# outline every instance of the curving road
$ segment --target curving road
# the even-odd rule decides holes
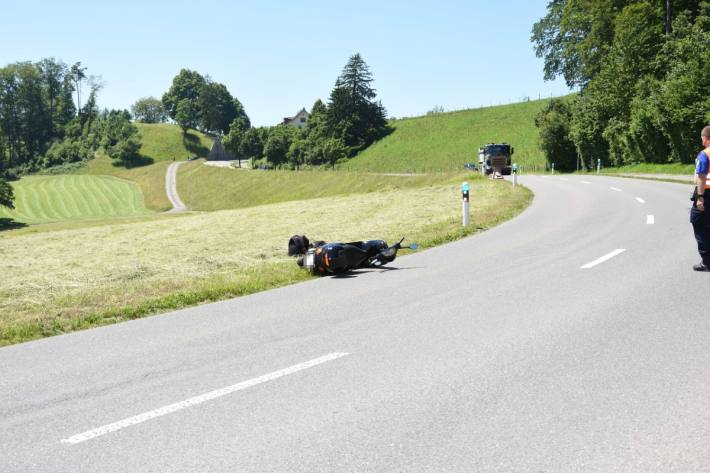
[[[189,210],[185,204],[181,200],[177,191],[177,169],[185,162],[172,162],[169,166],[166,172],[165,187],[167,196],[173,208],[167,212],[171,212],[169,213],[182,212]]]
[[[522,215],[483,234],[396,260],[395,269],[363,271],[354,277],[320,279],[272,291],[131,322],[0,349],[0,471],[67,472],[166,472],[236,471],[247,472],[589,472],[710,471],[710,316],[702,302],[710,276],[690,270],[697,258],[687,214],[690,185],[596,177],[522,177],[520,182],[535,190],[534,204]]]

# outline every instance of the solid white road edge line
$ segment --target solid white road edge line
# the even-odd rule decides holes
[[[655,220],[654,215],[647,215],[647,219],[646,223],[650,225],[655,223]]]
[[[600,264],[624,252],[626,249],[617,249],[591,262],[581,266],[581,269],[588,269]]]
[[[181,410],[193,406],[263,383],[277,379],[348,355],[350,353],[336,352],[312,360],[269,373],[265,375],[196,396],[180,402],[169,405],[90,430],[61,440],[62,443],[77,444],[115,431]]]
[[[614,191],[620,192],[623,190],[615,187],[610,187],[610,189]]]
[[[639,197],[636,197],[636,200],[640,203],[645,203],[645,200]]]

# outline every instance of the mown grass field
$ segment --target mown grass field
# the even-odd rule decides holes
[[[89,162],[86,167],[79,170],[78,174],[82,175],[111,176],[135,182],[139,187],[143,195],[146,208],[155,211],[163,211],[168,210],[172,207],[167,197],[165,190],[165,177],[170,161],[160,161],[150,165],[143,166],[127,169],[123,167],[115,166],[110,158],[106,155],[102,153],[98,153],[96,157]]]
[[[178,194],[190,209],[207,211],[247,207],[289,201],[402,189],[407,189],[452,182],[455,173],[446,173],[406,176],[392,176],[359,172],[329,171],[272,171],[240,170],[203,165],[203,160],[182,164],[178,172]]]
[[[144,204],[141,190],[137,184],[113,177],[80,175],[59,175],[57,176],[29,176],[11,183],[16,197],[14,210],[0,206],[0,217],[28,224],[35,224],[68,220],[78,220],[99,219],[140,216],[149,213]]]
[[[528,167],[537,166],[544,167],[545,158],[538,146],[538,131],[534,124],[534,116],[546,105],[547,99],[506,105],[452,112],[393,121],[394,132],[368,148],[354,158],[340,166],[343,170],[387,172],[426,172],[460,170],[466,162],[478,162],[478,148],[490,142],[508,142],[516,149],[513,158],[519,165]]]
[[[303,234],[323,240],[341,240],[382,237],[390,241],[402,236],[426,246],[453,240],[489,227],[522,211],[531,200],[532,194],[523,187],[513,188],[506,182],[488,180],[469,175],[450,178],[455,184],[438,184],[352,195],[303,200],[214,212],[156,216],[148,220],[35,233],[16,231],[0,232],[0,250],[3,262],[3,277],[0,286],[0,344],[7,344],[148,315],[160,311],[241,295],[306,279],[308,275],[286,256],[286,242],[292,234]],[[461,227],[459,184],[464,178],[472,183],[472,223],[465,231]]]
[[[79,174],[100,175],[112,176],[136,182],[142,191],[146,208],[155,211],[162,211],[169,210],[171,206],[165,192],[164,182],[166,170],[173,158],[177,161],[186,160],[188,156],[206,156],[212,144],[212,139],[201,133],[192,131],[184,138],[180,129],[177,125],[169,124],[138,124],[142,145],[140,152],[147,164],[129,169],[119,166],[115,166],[110,158],[101,152],[77,173]]]

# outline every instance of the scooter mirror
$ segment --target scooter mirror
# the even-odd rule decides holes
[[[413,243],[409,245],[409,248],[412,250],[416,250],[418,249],[418,245],[419,244]]]

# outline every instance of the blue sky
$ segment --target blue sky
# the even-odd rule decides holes
[[[0,64],[53,57],[70,64],[80,60],[90,74],[101,76],[104,86],[98,100],[101,107],[126,108],[145,95],[160,98],[181,68],[194,69],[225,85],[243,104],[254,125],[273,125],[304,107],[309,109],[317,98],[326,101],[339,73],[351,55],[359,51],[370,67],[378,96],[391,117],[418,116],[438,105],[450,110],[520,101],[524,97],[536,98],[569,93],[562,80],[543,82],[542,61],[536,57],[529,39],[532,25],[545,14],[547,1],[347,1],[232,1],[149,1],[93,2],[72,1],[52,2],[0,0],[4,19],[0,34]]]

